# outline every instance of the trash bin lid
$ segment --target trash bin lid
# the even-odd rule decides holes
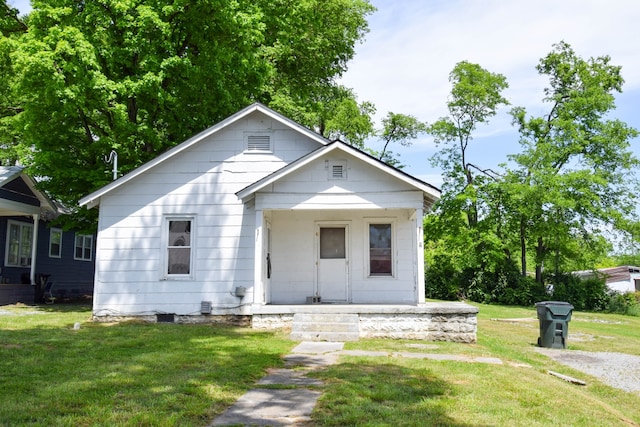
[[[571,304],[567,302],[555,301],[545,301],[536,303],[536,307],[544,307],[548,310],[554,315],[559,316],[563,316],[567,315],[572,312],[573,308],[574,308]]]

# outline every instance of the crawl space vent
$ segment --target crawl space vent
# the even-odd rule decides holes
[[[175,319],[175,314],[157,314],[156,317],[156,322],[159,323],[174,323]]]
[[[212,303],[209,301],[201,301],[201,308],[200,310],[201,314],[211,314],[212,308]]]

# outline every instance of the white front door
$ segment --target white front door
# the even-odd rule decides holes
[[[348,225],[320,225],[318,232],[317,246],[318,248],[318,258],[317,262],[318,268],[318,292],[322,302],[348,302],[348,271],[349,267],[348,252]]]

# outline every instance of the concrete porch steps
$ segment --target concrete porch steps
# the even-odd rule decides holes
[[[302,341],[357,341],[360,335],[359,314],[343,313],[296,313],[293,317],[292,330],[290,336],[291,340]]]

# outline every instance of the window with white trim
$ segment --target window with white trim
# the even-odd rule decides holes
[[[25,223],[10,220],[8,221],[5,262],[5,266],[20,267],[30,267],[31,265],[32,246],[33,234],[33,224]]]
[[[245,133],[245,148],[246,152],[253,153],[273,153],[273,140],[271,132],[260,132],[258,133]]]
[[[92,261],[93,243],[93,236],[91,235],[80,234],[76,233],[75,238],[75,242],[74,259],[82,261]]]
[[[392,223],[376,223],[374,224],[369,224],[369,276],[393,276],[393,270]]]
[[[49,257],[54,258],[61,258],[62,248],[62,237],[63,233],[61,229],[53,228],[50,229],[49,250]]]
[[[193,241],[194,217],[165,217],[165,232],[166,252],[164,270],[164,276],[167,278],[187,278],[192,277],[193,271],[193,249],[192,245]]]

